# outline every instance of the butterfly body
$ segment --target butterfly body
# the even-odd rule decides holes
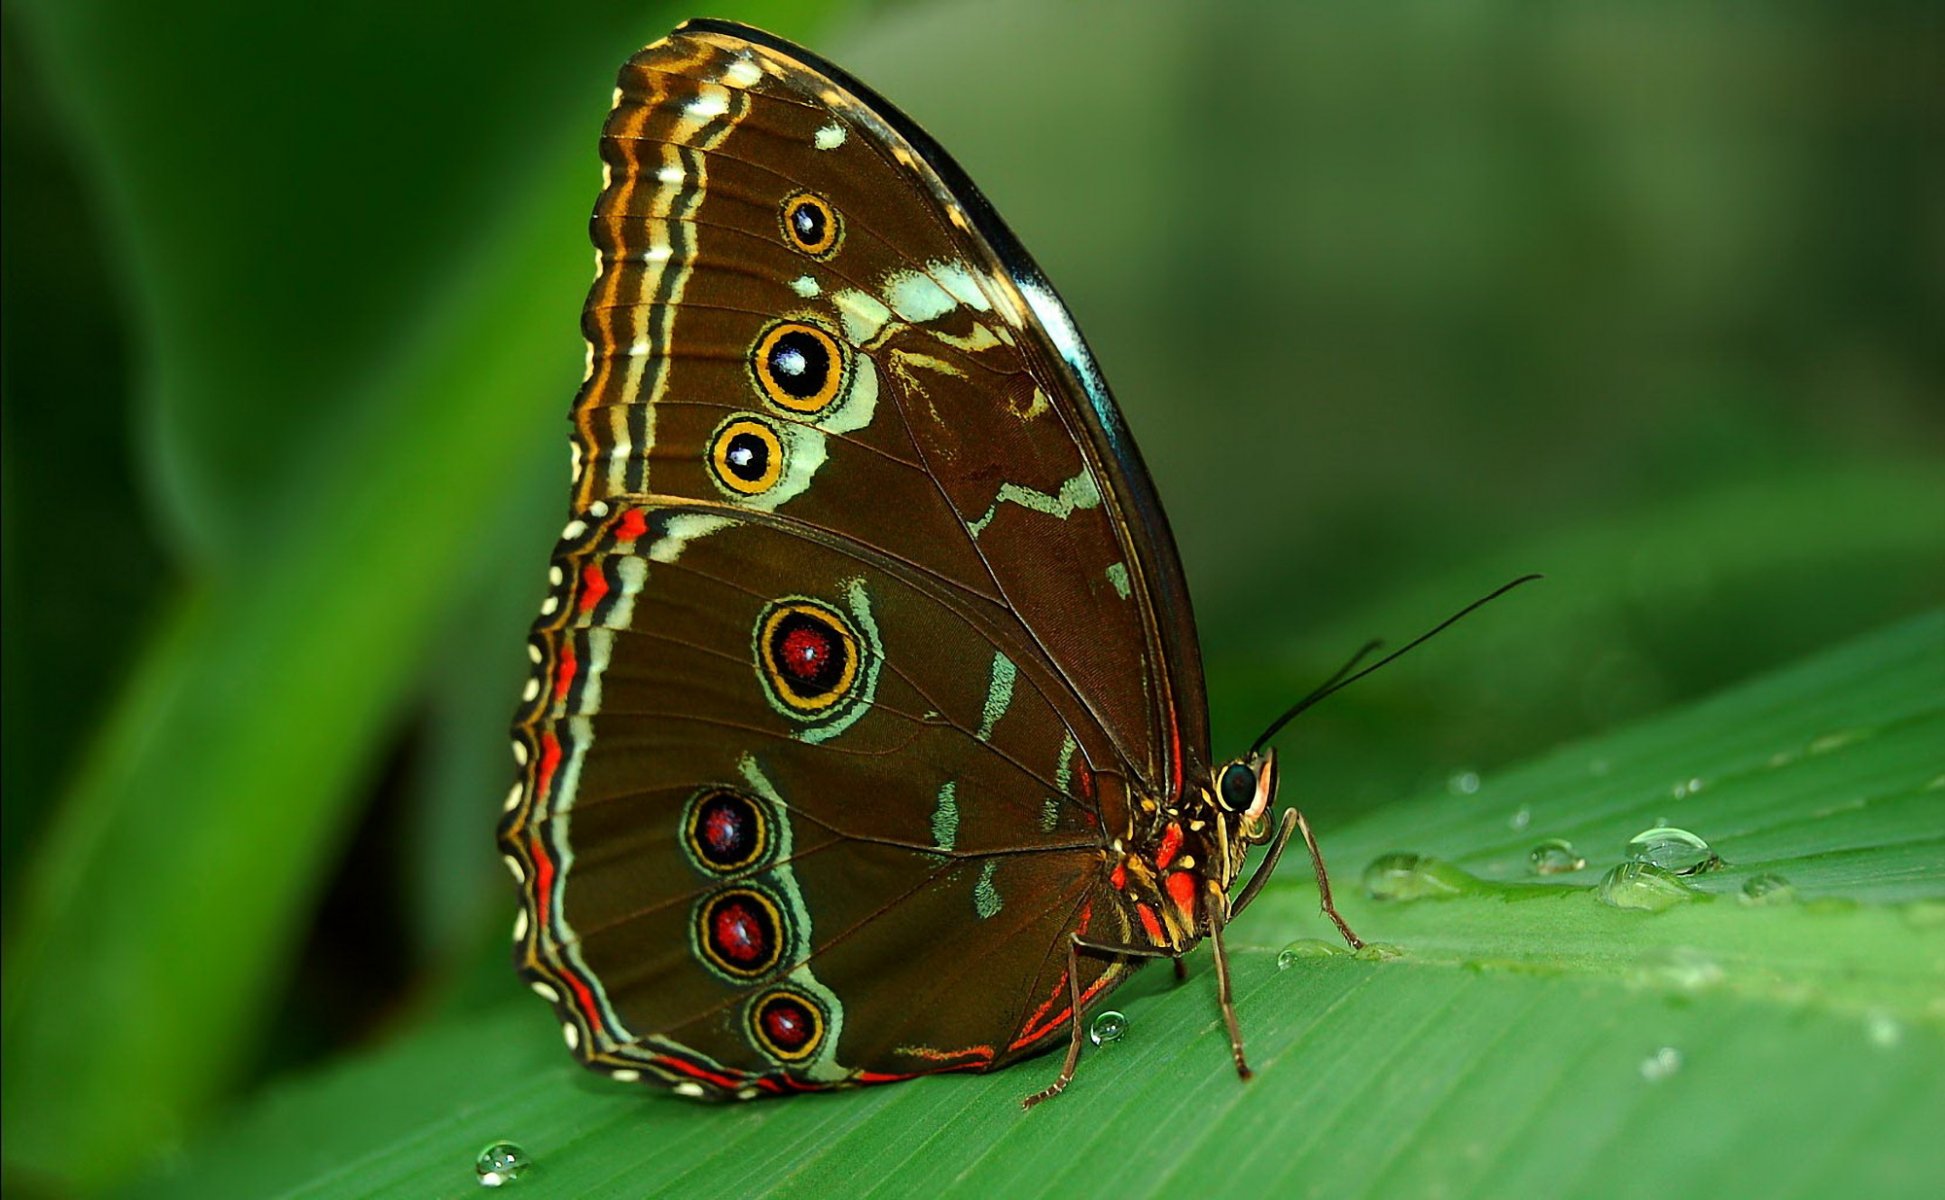
[[[1194,622],[1168,524],[1127,430],[1066,308],[975,186],[931,139],[863,85],[802,49],[742,26],[692,21],[624,66],[601,144],[606,177],[591,225],[599,269],[583,315],[589,368],[574,407],[572,504],[528,649],[533,668],[513,730],[518,773],[499,843],[523,892],[515,956],[530,985],[554,1004],[568,1045],[591,1067],[705,1098],[743,1098],[995,1067],[1068,1040],[1070,1073],[1081,1011],[1148,957],[1177,957],[1226,923],[1248,848],[1268,840],[1273,759],[1212,764]]]

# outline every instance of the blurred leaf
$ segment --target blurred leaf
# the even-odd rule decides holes
[[[553,41],[469,10],[448,24],[346,23],[329,38],[277,32],[276,17],[194,16],[125,5],[35,7],[30,27],[81,115],[127,243],[165,407],[224,390],[207,464],[174,444],[169,462],[191,526],[230,560],[175,601],[40,851],[11,928],[4,993],[8,1178],[38,1177],[83,1187],[113,1180],[207,1105],[254,1051],[319,879],[335,856],[362,775],[406,697],[457,587],[504,547],[477,530],[503,513],[509,480],[532,486],[538,463],[552,458],[564,475],[561,415],[579,372],[573,320],[588,281],[584,223],[595,185],[594,139],[619,59],[678,18],[639,11],[575,24]],[[255,101],[247,87],[305,94],[350,81],[344,40],[371,39],[374,54],[422,55],[413,87],[440,92],[493,86],[492,73],[449,57],[454,27],[498,37],[491,61],[532,57],[578,81],[570,96],[502,96],[489,130],[386,94],[376,104],[317,105],[310,129],[333,147],[371,142],[399,154],[415,140],[508,137],[519,151],[474,151],[477,173],[440,181],[456,192],[429,206],[440,236],[420,230],[426,279],[411,285],[377,263],[368,287],[410,294],[376,320],[340,311],[360,281],[347,186],[384,193],[383,175],[320,183],[313,172],[281,176],[304,139],[228,120]],[[309,288],[280,273],[281,245],[331,286]],[[333,413],[328,435],[279,415],[288,407]],[[310,359],[311,330],[334,342],[329,370]],[[782,23],[787,29],[815,15],[799,5]],[[281,98],[267,111],[296,121]],[[522,557],[544,563],[544,541]]]
[[[156,543],[156,524],[143,501],[137,470],[123,304],[96,202],[77,174],[70,129],[50,100],[48,82],[14,30],[17,24],[12,7],[1,12],[5,135],[0,144],[6,203],[0,210],[0,272],[5,320],[0,326],[0,471],[5,637],[6,753],[0,757],[0,853],[8,864],[3,883],[9,908],[21,876],[12,865],[30,850],[75,766],[76,754],[109,704],[168,589],[171,574]]]
[[[1258,1078],[1244,1086],[1230,1071],[1205,958],[1180,988],[1152,970],[1111,1001],[1132,1019],[1123,1040],[1088,1052],[1068,1094],[1027,1115],[1016,1102],[1056,1069],[1053,1056],[979,1079],[944,1077],[832,1096],[715,1109],[633,1092],[572,1068],[537,1005],[428,1032],[363,1063],[274,1090],[234,1127],[142,1195],[447,1196],[473,1195],[472,1156],[490,1140],[513,1139],[537,1160],[522,1195],[1176,1195],[1213,1186],[1234,1194],[1664,1196],[1672,1189],[1760,1195],[1926,1195],[1945,1167],[1936,1129],[1945,1106],[1945,868],[1936,821],[1945,726],[1945,613],[1908,623],[1702,704],[1553,754],[1464,795],[1432,794],[1323,835],[1346,894],[1365,856],[1395,847],[1443,855],[1481,877],[1456,899],[1383,905],[1347,894],[1346,914],[1365,936],[1403,945],[1399,959],[1305,958],[1279,971],[1275,947],[1293,932],[1324,932],[1296,863],[1236,929],[1237,998]],[[1538,886],[1516,879],[1537,836],[1572,835],[1599,872],[1642,825],[1670,812],[1706,836],[1732,867],[1696,878],[1704,894],[1660,915],[1603,906],[1581,881]],[[1733,895],[1752,872],[1781,870],[1801,889],[1800,903],[1752,907]],[[1527,807],[1532,824],[1510,831],[1508,806]]]

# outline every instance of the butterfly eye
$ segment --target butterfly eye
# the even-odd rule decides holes
[[[1250,807],[1256,797],[1257,781],[1255,772],[1243,762],[1235,762],[1228,765],[1223,771],[1219,781],[1220,800],[1224,808],[1233,811],[1245,811]]]
[[[719,428],[712,438],[708,459],[717,481],[732,492],[746,496],[758,495],[774,487],[783,474],[784,450],[778,433],[765,422],[749,417],[732,418]]]
[[[797,414],[817,414],[829,407],[842,393],[847,370],[846,358],[836,339],[817,326],[796,322],[785,322],[772,327],[759,339],[752,356],[752,370],[765,397],[779,407]]]
[[[794,248],[815,258],[826,259],[834,255],[842,235],[842,221],[833,207],[820,196],[809,192],[798,192],[787,199],[780,210],[783,234]]]

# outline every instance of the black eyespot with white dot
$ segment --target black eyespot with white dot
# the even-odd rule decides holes
[[[773,326],[762,335],[753,349],[751,370],[765,398],[779,407],[795,414],[816,415],[832,405],[842,393],[850,363],[841,344],[821,327],[803,322],[787,321]]]
[[[751,416],[740,416],[723,423],[712,436],[707,458],[717,482],[737,496],[756,496],[773,488],[782,478],[785,454],[781,434],[768,421]]]
[[[834,208],[822,197],[809,191],[799,191],[785,200],[780,211],[780,219],[785,239],[797,250],[818,259],[827,259],[834,255],[840,243],[843,230],[842,219]]]

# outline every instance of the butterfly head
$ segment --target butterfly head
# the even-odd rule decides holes
[[[1212,796],[1219,816],[1230,829],[1233,839],[1249,845],[1260,844],[1268,840],[1271,831],[1266,817],[1276,797],[1277,773],[1275,750],[1251,753],[1227,763],[1216,774]]]
[[[1250,848],[1269,841],[1274,831],[1268,817],[1276,796],[1278,776],[1275,750],[1253,751],[1214,770],[1210,785],[1202,789],[1201,797],[1214,836],[1207,840],[1211,877],[1225,895],[1241,871]]]

